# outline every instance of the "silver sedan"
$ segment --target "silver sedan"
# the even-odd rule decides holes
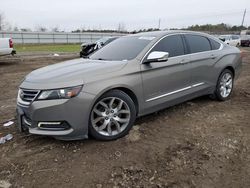
[[[235,47],[230,46],[207,34],[187,31],[161,31],[155,32],[143,33],[121,37],[97,51],[87,59],[76,59],[45,67],[34,71],[26,76],[19,89],[17,102],[18,124],[21,131],[28,130],[31,134],[48,135],[60,139],[66,140],[85,139],[90,133],[95,139],[108,140],[114,140],[127,134],[133,125],[136,118],[171,106],[203,95],[210,95],[221,101],[228,100],[232,93],[235,79],[239,76],[242,62],[240,50]]]

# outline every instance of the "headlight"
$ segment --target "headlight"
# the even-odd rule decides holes
[[[44,100],[61,99],[67,99],[77,96],[80,92],[82,88],[82,86],[77,86],[75,87],[67,88],[51,90],[45,90],[40,93],[37,99],[40,100]]]

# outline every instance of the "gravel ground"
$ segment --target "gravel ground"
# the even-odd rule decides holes
[[[24,55],[13,57],[0,57],[0,89],[1,93],[0,104],[0,137],[10,133],[15,137],[4,144],[0,145],[0,187],[95,187],[99,188],[106,187],[181,187],[185,188],[192,187],[250,187],[250,181],[250,71],[250,49],[244,48],[244,55],[243,72],[235,84],[234,92],[230,100],[225,102],[214,101],[205,96],[158,112],[138,119],[135,126],[126,137],[112,142],[102,142],[91,139],[87,140],[66,142],[56,140],[52,138],[19,133],[15,124],[4,128],[2,124],[15,116],[15,105],[18,86],[26,74],[37,68],[69,59],[76,58],[77,54],[63,54],[57,57],[50,55]]]

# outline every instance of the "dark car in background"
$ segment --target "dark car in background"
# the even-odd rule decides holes
[[[250,35],[244,35],[246,36],[242,36],[241,39],[241,46],[245,47],[244,46],[250,47]]]
[[[106,45],[118,38],[119,37],[104,37],[100,39],[95,42],[91,43],[83,43],[81,46],[80,57],[87,57],[94,52]]]

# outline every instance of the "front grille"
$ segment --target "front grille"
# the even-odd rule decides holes
[[[27,90],[21,89],[20,96],[20,97],[23,101],[30,102],[34,100],[37,95],[39,91],[37,90]]]
[[[33,90],[23,89],[19,89],[18,96],[18,103],[22,105],[26,105],[26,106],[30,104],[37,96],[39,94],[39,90]]]

